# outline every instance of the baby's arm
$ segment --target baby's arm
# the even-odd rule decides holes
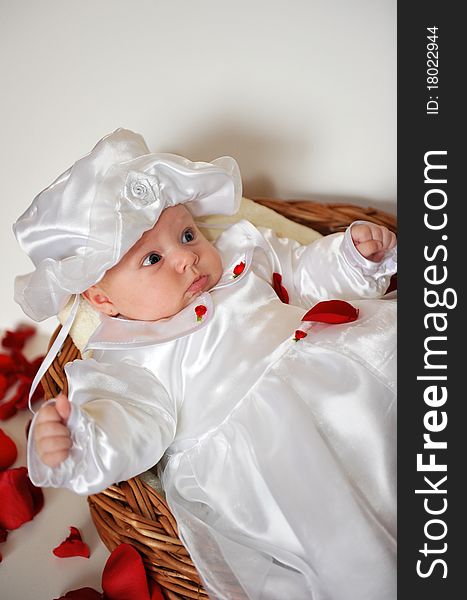
[[[308,307],[319,301],[329,299],[340,299],[349,300],[361,298],[377,298],[384,294],[397,267],[397,254],[395,244],[395,236],[385,228],[367,222],[356,221],[345,232],[324,236],[305,246],[285,238],[278,238],[272,230],[259,228],[267,243],[269,262],[268,268],[282,276],[282,283],[288,291],[291,303]],[[265,270],[263,276],[268,277]]]
[[[164,388],[151,372],[140,366],[126,360],[111,364],[98,362],[92,359],[70,362],[65,368],[69,384],[70,413],[65,425],[66,412],[62,410],[60,398],[57,407],[52,400],[33,418],[28,441],[28,462],[30,478],[36,486],[64,487],[84,495],[100,492],[113,483],[128,479],[148,469],[158,462],[175,436],[177,418],[176,407]],[[71,433],[71,445],[65,458],[67,439],[66,428]],[[61,438],[52,442],[53,437]]]
[[[396,238],[395,234],[385,227],[369,222],[364,223],[357,223],[352,226],[351,231],[351,237],[354,244],[359,253],[365,258],[374,262],[380,262],[388,251],[392,249],[396,246]]]
[[[43,463],[48,466],[53,468],[57,467],[67,458],[72,445],[71,434],[66,424],[71,411],[70,402],[65,394],[60,394],[55,398],[53,403],[48,403],[40,408],[38,413],[34,430],[34,441],[38,456]]]

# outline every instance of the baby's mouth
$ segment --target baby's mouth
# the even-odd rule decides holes
[[[203,292],[206,287],[209,279],[209,275],[201,275],[193,281],[191,285],[187,288],[187,293],[191,294],[195,294],[201,292],[202,290]]]

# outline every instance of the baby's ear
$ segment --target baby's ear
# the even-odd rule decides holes
[[[100,286],[96,284],[92,286],[83,292],[82,291],[82,296],[95,308],[99,311],[110,316],[115,316],[118,312],[115,307],[110,298]]]

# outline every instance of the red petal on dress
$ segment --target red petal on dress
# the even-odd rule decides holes
[[[15,461],[17,457],[17,449],[16,445],[13,440],[0,429],[0,471],[9,468]]]
[[[302,317],[302,321],[310,321],[333,324],[348,323],[356,320],[358,316],[359,311],[348,302],[341,300],[330,300],[319,302],[314,306]]]
[[[20,467],[1,471],[0,472],[0,528],[11,530],[18,528],[24,523],[31,520],[42,508],[44,500],[42,490],[33,485],[28,476],[26,467]]]
[[[395,274],[391,276],[390,283],[385,293],[388,294],[393,291],[396,290],[397,290],[397,274]]]
[[[73,557],[79,556],[89,558],[90,552],[88,545],[83,542],[79,530],[75,527],[71,526],[69,535],[60,545],[53,549],[53,554],[60,558]]]
[[[120,544],[112,553],[106,563],[102,576],[102,586],[106,600],[150,600],[149,591],[146,575],[142,559],[138,552],[133,547],[128,544]]]
[[[282,277],[279,273],[273,272],[273,280],[272,285],[280,300],[284,303],[289,304],[289,296],[286,288],[282,284]]]
[[[295,335],[294,340],[297,341],[306,337],[307,337],[307,333],[301,330],[297,330],[295,333]]]

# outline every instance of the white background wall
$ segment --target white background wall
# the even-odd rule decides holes
[[[351,201],[395,211],[396,179],[396,0],[112,0],[0,0],[0,236],[3,286],[0,296],[0,326],[12,326],[24,317],[12,299],[14,276],[31,270],[29,260],[19,251],[10,226],[27,207],[35,195],[95,144],[99,138],[121,125],[143,134],[151,150],[179,153],[195,160],[209,160],[224,153],[235,156],[243,173],[245,195]],[[56,325],[53,319],[40,326],[43,331],[51,331]]]

